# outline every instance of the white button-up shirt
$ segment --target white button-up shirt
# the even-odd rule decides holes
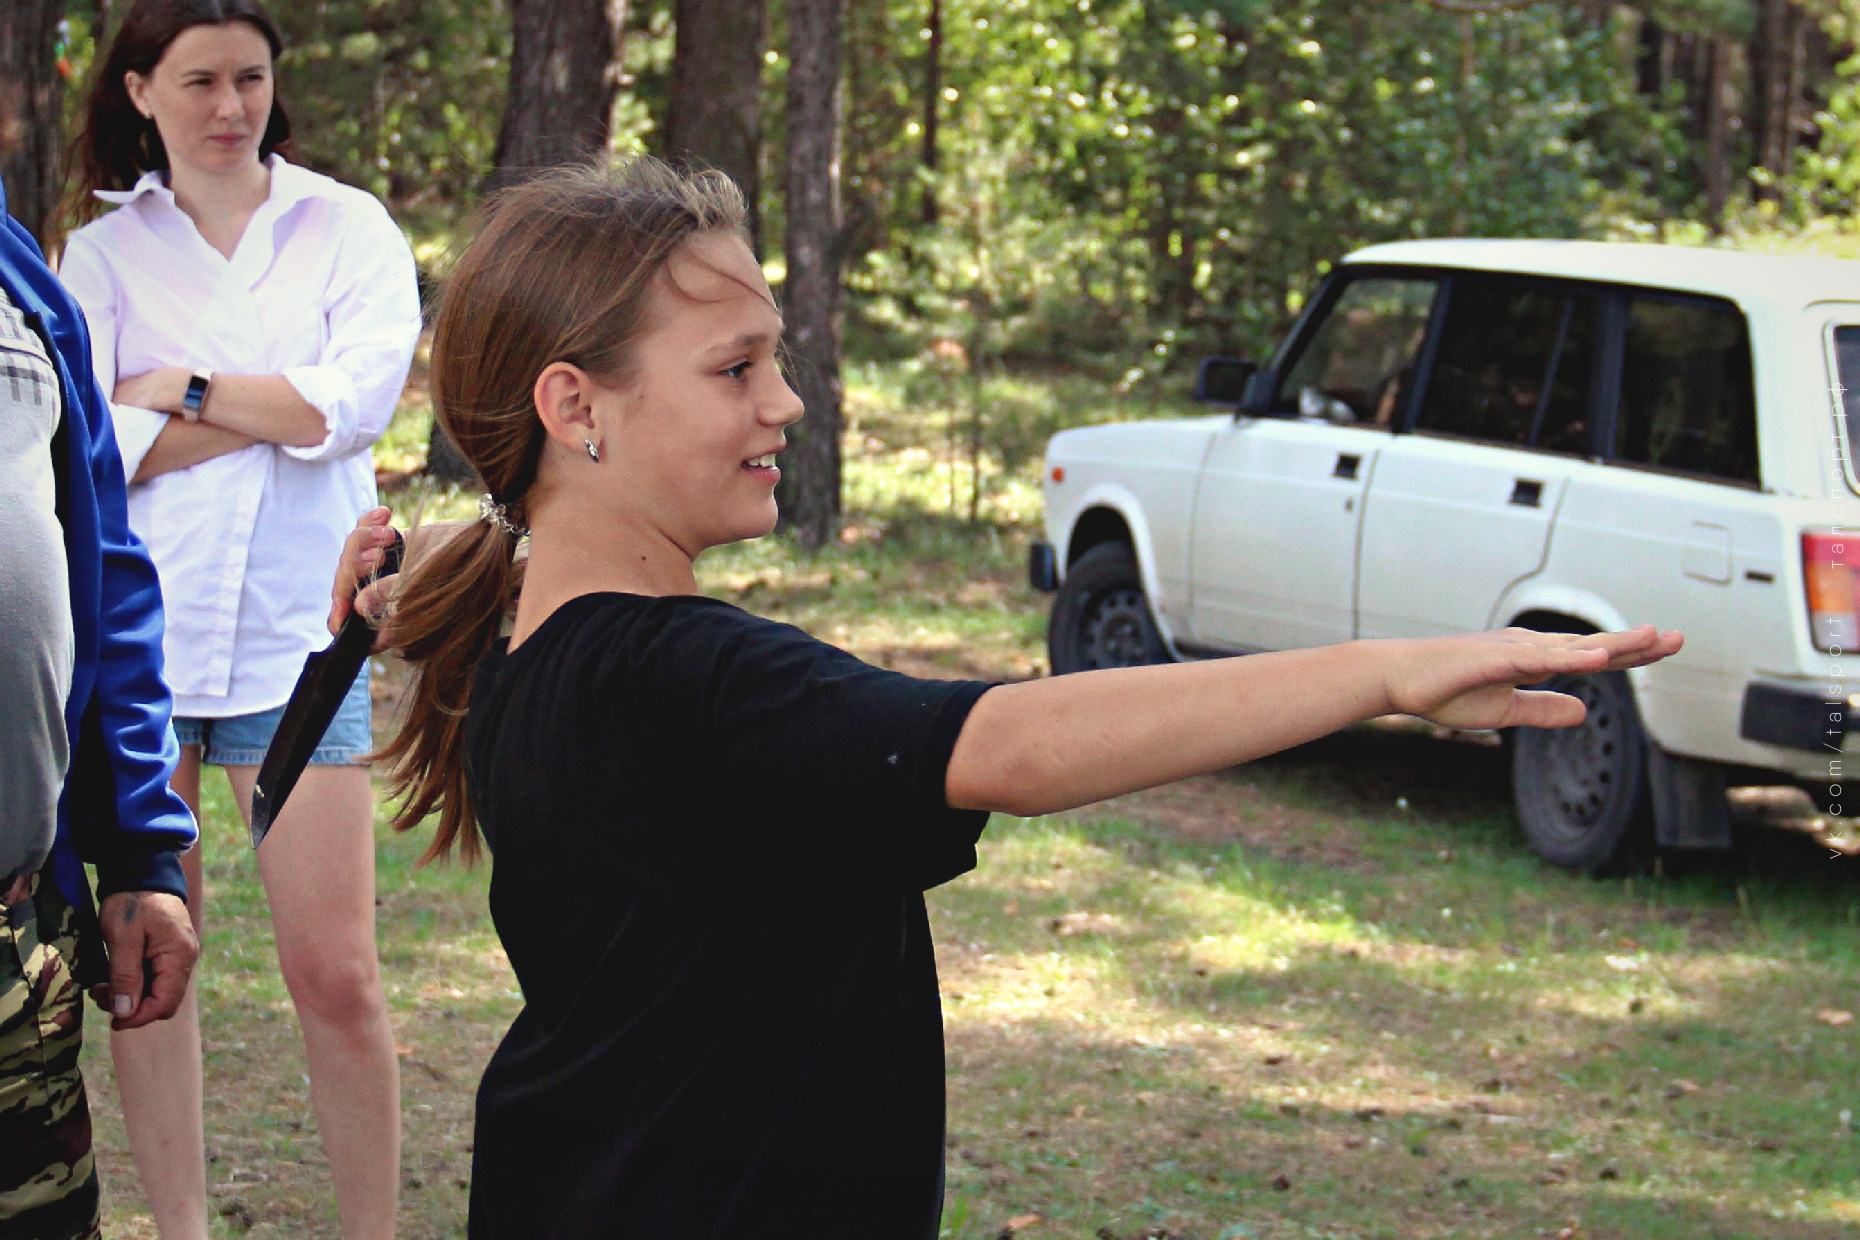
[[[107,395],[118,380],[167,366],[255,375],[282,375],[326,419],[327,437],[312,448],[263,443],[129,486],[129,524],[148,546],[160,577],[166,613],[165,662],[178,716],[221,718],[268,710],[287,701],[306,653],[327,644],[328,593],[344,539],[359,515],[377,502],[369,447],[387,428],[406,379],[421,324],[414,263],[407,242],[382,205],[367,193],[272,156],[270,196],[252,217],[230,261],[205,241],[157,172],[147,173],[129,193],[97,193],[120,207],[69,236],[59,272],[89,319],[97,381]],[[112,404],[114,428],[128,476],[132,478],[170,415]]]

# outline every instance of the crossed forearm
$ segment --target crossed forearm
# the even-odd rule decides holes
[[[329,430],[323,414],[303,396],[290,381],[279,375],[251,375],[215,374],[201,416],[203,422],[256,439],[294,447],[313,447],[325,440]]]
[[[139,465],[132,481],[143,482],[160,475],[189,467],[249,447],[258,440],[238,432],[200,422],[191,423],[180,417],[170,417]]]
[[[323,442],[329,433],[324,415],[281,375],[215,374],[196,423],[180,417],[192,372],[180,367],[165,367],[117,382],[112,396],[116,402],[171,415],[137,470],[134,481],[142,481],[243,449],[256,441],[295,447],[313,447]]]

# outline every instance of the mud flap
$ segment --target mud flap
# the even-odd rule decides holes
[[[1647,770],[1653,807],[1656,841],[1660,847],[1682,849],[1729,848],[1732,844],[1724,768],[1717,763],[1669,754],[1651,742],[1647,746]]]

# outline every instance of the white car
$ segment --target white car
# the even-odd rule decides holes
[[[1860,263],[1648,245],[1553,241],[1451,240],[1396,243],[1355,252],[1333,270],[1271,362],[1204,361],[1197,394],[1233,413],[1072,429],[1050,440],[1044,485],[1048,542],[1034,547],[1033,584],[1058,590],[1048,633],[1053,672],[1517,625],[1560,632],[1617,629],[1645,622],[1685,632],[1685,650],[1658,666],[1562,683],[1590,705],[1584,726],[1511,736],[1517,812],[1533,847],[1557,865],[1602,868],[1649,819],[1662,847],[1728,846],[1727,783],[1796,781],[1839,814],[1850,695],[1860,689],[1856,579],[1860,548]]]

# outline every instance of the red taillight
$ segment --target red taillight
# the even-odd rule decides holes
[[[1053,466],[1050,472],[1051,480],[1055,483],[1063,483],[1065,480],[1066,472],[1063,466]]]
[[[1860,607],[1857,603],[1857,586],[1860,578],[1860,533],[1805,532],[1801,537],[1805,589],[1814,645],[1824,651],[1855,652],[1860,646]]]

